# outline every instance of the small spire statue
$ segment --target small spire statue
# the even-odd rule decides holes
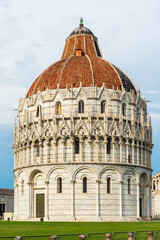
[[[80,27],[84,26],[83,25],[83,20],[81,16],[80,21]]]

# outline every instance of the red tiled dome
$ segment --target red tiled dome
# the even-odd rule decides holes
[[[45,71],[41,73],[31,86],[26,96],[28,97],[32,95],[37,93],[38,90],[43,91],[47,89],[66,88],[66,86],[70,88],[71,86],[76,88],[80,86],[80,83],[84,87],[94,86],[101,87],[104,83],[107,88],[121,89],[125,89],[127,91],[134,90],[136,94],[136,89],[128,77],[119,69],[115,66],[106,61],[102,58],[97,39],[89,29],[84,27],[81,25],[73,31],[67,39],[62,55],[61,60],[48,67]]]

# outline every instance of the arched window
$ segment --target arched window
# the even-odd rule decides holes
[[[37,107],[36,113],[36,117],[39,117],[40,116],[41,106],[39,104]]]
[[[101,104],[101,113],[105,113],[105,101],[102,101]]]
[[[57,102],[56,105],[56,113],[57,115],[61,115],[62,113],[62,106],[61,102]]]
[[[42,159],[43,161],[46,153],[45,152],[45,147],[46,143],[44,138],[42,141],[41,150]]]
[[[57,193],[62,193],[62,178],[60,177],[58,177],[57,182]]]
[[[87,193],[87,177],[83,177],[83,193]]]
[[[111,177],[108,177],[107,180],[107,193],[111,193]]]
[[[108,139],[107,146],[107,154],[111,154],[111,141],[112,140]]]
[[[80,113],[84,113],[84,103],[81,99],[81,101],[79,101],[78,106],[78,112]]]
[[[38,139],[35,143],[35,156],[38,157],[39,157],[39,143]]]
[[[131,181],[130,177],[127,181],[128,185],[128,194],[131,194]]]
[[[131,163],[131,155],[128,155],[128,163]]]
[[[125,116],[126,116],[126,104],[122,104],[122,115]]]
[[[21,183],[21,194],[23,197],[24,193],[24,180],[22,180]]]
[[[154,182],[153,180],[153,190],[156,190],[155,180]]]
[[[77,137],[75,140],[75,154],[79,154],[79,139]]]
[[[27,161],[27,143],[25,143],[25,165]]]

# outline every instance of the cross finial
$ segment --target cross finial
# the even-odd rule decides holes
[[[83,20],[81,16],[80,21],[80,27],[84,26],[83,25]]]

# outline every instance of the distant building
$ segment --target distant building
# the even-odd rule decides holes
[[[158,216],[160,216],[160,172],[157,173],[152,176],[152,215],[153,217]]]
[[[0,217],[2,217],[5,212],[10,213],[12,212],[13,214],[14,210],[14,190],[12,189],[4,189],[0,188]]]
[[[14,175],[15,197],[15,209],[14,216],[15,220],[35,220],[44,216],[44,220],[57,221],[134,221],[138,219],[150,219],[151,213],[151,185],[152,173],[151,164],[152,142],[152,130],[151,121],[148,115],[146,102],[127,75],[114,65],[108,62],[102,57],[97,38],[88,28],[84,27],[82,20],[80,26],[73,31],[67,39],[61,59],[45,70],[32,84],[25,98],[19,101],[17,122],[14,129]]]

